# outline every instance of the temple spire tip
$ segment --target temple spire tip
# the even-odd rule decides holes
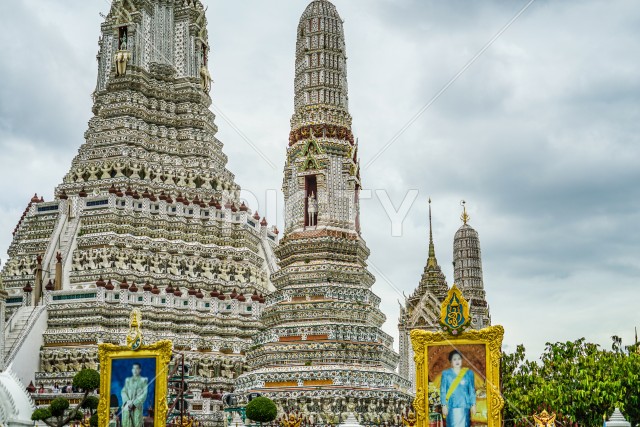
[[[465,224],[466,226],[470,219],[469,215],[467,214],[466,207],[466,201],[464,200],[461,201],[461,205],[463,208],[463,212],[460,218],[463,222],[464,226]]]

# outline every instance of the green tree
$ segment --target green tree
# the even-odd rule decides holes
[[[30,418],[35,421],[41,421],[51,427],[62,427],[67,425],[72,421],[82,419],[83,415],[81,409],[88,409],[93,416],[97,406],[98,399],[90,394],[99,387],[100,379],[100,375],[96,370],[84,369],[76,374],[73,379],[73,384],[76,388],[84,390],[84,396],[75,408],[69,410],[70,404],[66,398],[62,397],[58,397],[52,401],[48,408],[44,408],[36,409]],[[95,423],[97,424],[97,415]]]
[[[519,345],[514,353],[504,355],[502,361],[502,387],[505,400],[505,426],[518,426],[524,417],[528,417],[544,408],[559,413],[562,424],[577,423],[582,426],[602,426],[602,415],[610,415],[615,407],[619,407],[635,426],[640,420],[640,355],[625,349],[618,337],[613,337],[612,350],[603,349],[595,344],[585,342],[584,338],[571,342],[548,344],[538,363],[526,360],[524,347]]]
[[[246,407],[246,416],[251,420],[261,423],[266,422],[270,422],[276,419],[277,415],[277,407],[273,401],[265,397],[257,397],[249,402]]]

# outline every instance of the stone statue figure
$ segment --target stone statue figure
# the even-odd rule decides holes
[[[202,89],[206,92],[209,92],[211,88],[211,80],[212,82],[211,76],[206,66],[202,65],[200,68],[200,76]]]
[[[42,370],[47,373],[50,373],[54,371],[54,368],[53,363],[55,360],[55,354],[51,353],[43,353],[42,356]]]
[[[326,424],[330,424],[334,423],[334,418],[332,400],[329,398],[325,398],[322,404],[321,411],[323,412],[321,412],[323,419]]]
[[[307,216],[308,214],[308,225],[311,226],[315,226],[316,224],[316,216],[318,212],[318,203],[316,198],[313,192],[308,196]]]
[[[126,32],[123,32],[122,36],[120,39],[120,45],[119,50],[126,50],[128,45],[128,41],[127,34]]]
[[[345,408],[342,414],[342,420],[345,421],[351,413],[352,414],[359,420],[359,415],[357,411],[357,404],[354,397],[350,397],[347,403],[346,402]]]
[[[116,76],[121,76],[125,75],[127,67],[128,62],[131,57],[131,53],[127,51],[121,50],[115,54],[114,60],[116,67]]]

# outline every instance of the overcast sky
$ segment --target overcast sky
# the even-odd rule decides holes
[[[472,226],[479,232],[483,256],[484,280],[493,323],[504,325],[507,351],[524,342],[530,357],[537,359],[547,341],[573,340],[581,337],[610,347],[610,335],[622,335],[625,344],[632,344],[634,326],[640,324],[640,190],[640,9],[637,1],[535,1],[433,102],[433,98],[524,8],[528,1],[335,0],[345,24],[350,104],[355,134],[359,138],[363,185],[374,192],[371,199],[362,201],[362,232],[371,250],[370,267],[378,279],[373,291],[383,298],[384,330],[397,337],[398,298],[415,290],[427,257],[427,197],[433,198],[434,234],[437,258],[451,284],[452,239],[460,223],[460,200],[466,199]],[[0,0],[0,152],[0,257],[4,264],[13,229],[34,191],[50,200],[82,141],[91,113],[90,93],[95,89],[100,13],[108,13],[109,0]],[[298,0],[207,0],[214,107],[221,140],[238,183],[257,198],[250,207],[267,213],[270,223],[282,224],[282,204],[265,206],[265,195],[280,191],[293,99],[293,69],[296,26],[307,2]],[[393,236],[391,222],[377,193],[384,192],[397,208],[413,189],[419,196],[408,211],[399,236]],[[430,105],[409,127],[405,126],[424,106]],[[402,128],[401,136],[387,145]]]

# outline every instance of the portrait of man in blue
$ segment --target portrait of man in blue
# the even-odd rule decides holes
[[[446,420],[447,427],[470,427],[471,423],[471,417],[476,411],[476,402],[475,379],[473,371],[470,369],[462,366],[463,355],[457,350],[454,350],[449,353],[448,359],[450,363],[451,367],[443,371],[441,375],[440,390],[440,396],[442,408],[442,413]]]

